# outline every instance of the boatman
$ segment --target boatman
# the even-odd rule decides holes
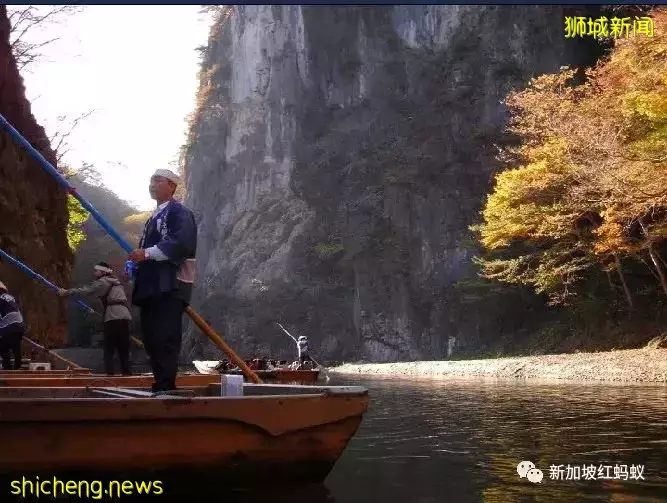
[[[306,361],[313,362],[309,354],[309,348],[308,341],[307,337],[302,335],[303,336],[299,336],[297,344],[298,352],[299,364],[303,366]]]
[[[13,296],[8,293],[8,289],[4,283],[0,282],[0,355],[2,358],[2,367],[6,370],[17,370],[21,368],[21,345],[22,339],[25,333],[25,324],[17,302]],[[14,360],[14,365],[10,365],[10,352],[13,356]]]
[[[150,197],[156,201],[157,207],[145,225],[139,246],[129,254],[129,260],[136,264],[132,302],[140,308],[141,326],[145,348],[150,358],[154,379],[152,388],[155,393],[176,389],[176,377],[182,337],[182,315],[189,302],[194,279],[197,230],[194,213],[172,198],[180,180],[176,174],[166,169],[158,169],[151,177],[149,187]]]
[[[99,297],[104,308],[103,317],[103,324],[104,342],[103,346],[105,371],[108,375],[114,375],[114,355],[117,351],[122,375],[130,375],[129,355],[131,322],[132,318],[124,288],[119,279],[115,276],[110,266],[105,262],[98,262],[93,269],[94,282],[84,287],[69,289],[60,289],[58,293],[63,297],[75,295],[93,295]]]

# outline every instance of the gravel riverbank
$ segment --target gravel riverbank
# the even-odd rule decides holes
[[[491,359],[403,362],[375,364],[346,364],[328,369],[331,374],[421,378],[475,377],[524,378],[587,381],[646,382],[667,382],[667,349],[644,349],[618,350],[606,352],[562,354]]]

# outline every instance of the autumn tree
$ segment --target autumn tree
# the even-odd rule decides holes
[[[573,287],[589,269],[616,270],[630,308],[634,303],[622,267],[622,260],[632,260],[648,265],[666,294],[665,263],[659,252],[667,236],[667,68],[667,9],[661,8],[651,12],[655,25],[654,37],[638,35],[616,41],[609,57],[585,72],[564,68],[558,73],[534,78],[525,90],[511,93],[505,100],[512,117],[508,129],[521,140],[519,146],[501,150],[507,169],[497,175],[494,189],[482,211],[482,224],[473,227],[490,256],[477,260],[485,277],[505,282],[532,285],[537,292],[548,294],[553,302],[565,301],[575,293]]]
[[[88,212],[83,207],[77,199],[68,194],[67,199],[68,223],[66,233],[69,247],[74,252],[76,252],[82,242],[85,240],[86,236],[83,227],[89,216]]]

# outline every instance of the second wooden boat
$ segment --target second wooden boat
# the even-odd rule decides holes
[[[267,382],[276,381],[282,383],[312,383],[316,382],[320,374],[320,368],[310,369],[295,370],[288,368],[275,368],[270,370],[253,370],[262,380]],[[215,375],[220,375],[221,371],[216,368],[220,363],[219,361],[193,361],[193,365],[200,374]],[[242,375],[241,371],[228,370],[224,373],[235,375]]]

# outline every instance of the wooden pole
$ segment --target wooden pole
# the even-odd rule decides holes
[[[0,113],[0,124],[31,156],[37,162],[71,195],[78,200],[81,204],[101,226],[126,252],[130,253],[133,249],[129,242],[118,233],[104,218],[93,205],[80,195],[72,184],[34,147],[30,144],[24,136],[10,124],[4,116]],[[246,376],[257,383],[262,383],[261,379],[251,370],[245,364],[233,351],[193,309],[188,306],[185,311],[200,329],[241,368]]]
[[[230,359],[234,363],[240,368],[246,377],[255,383],[262,384],[262,381],[257,374],[250,369],[246,364],[221,338],[205,321],[204,319],[189,306],[187,306],[185,311],[193,321]]]
[[[23,335],[23,339],[46,352],[48,354],[54,357],[63,361],[68,364],[72,367],[78,369],[84,369],[84,368],[69,360],[55,353],[33,341],[27,337]]]

